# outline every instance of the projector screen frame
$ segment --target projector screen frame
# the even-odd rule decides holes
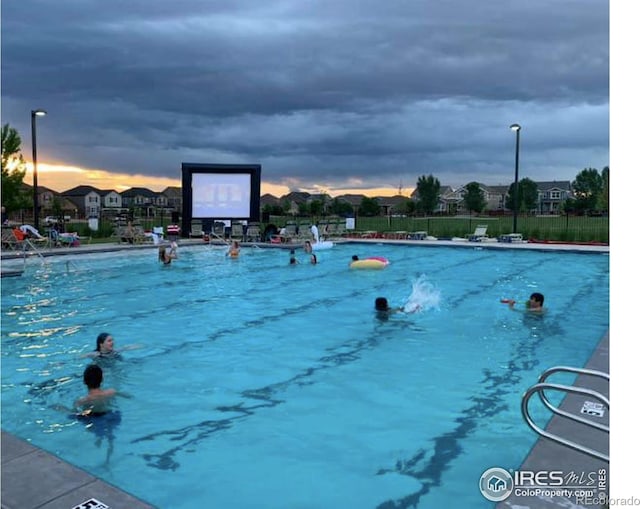
[[[188,237],[190,232],[193,219],[207,221],[222,220],[260,221],[260,188],[261,164],[222,164],[200,163],[182,163],[182,221],[181,232],[183,237]],[[214,216],[193,216],[193,178],[194,174],[226,175],[248,175],[250,184],[249,214],[222,214]]]

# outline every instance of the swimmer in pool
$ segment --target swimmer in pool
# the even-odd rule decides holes
[[[158,259],[165,265],[171,264],[172,260],[177,259],[177,244],[174,242],[172,242],[169,251],[167,251],[166,246],[160,246],[158,254]]]
[[[114,347],[114,340],[111,334],[106,332],[101,332],[96,339],[96,349],[93,351],[83,355],[83,357],[102,358],[115,358],[119,357],[119,352],[122,351],[136,349],[141,347],[141,345],[128,345],[116,351]]]
[[[83,379],[88,391],[87,395],[76,400],[75,404],[75,408],[79,410],[82,415],[102,415],[110,411],[109,405],[111,400],[116,394],[115,389],[102,389],[101,386],[103,379],[103,373],[101,367],[95,364],[91,364],[84,370]]]
[[[544,298],[543,294],[538,292],[533,292],[530,296],[529,300],[525,302],[525,311],[533,313],[542,313],[546,310],[543,307],[544,302]],[[501,302],[508,304],[510,309],[514,309],[516,302],[514,299],[501,299]]]
[[[234,240],[229,248],[229,249],[226,254],[226,256],[228,256],[232,258],[236,258],[239,256],[240,252],[240,246],[238,241]]]
[[[315,265],[316,264],[318,263],[317,258],[317,257],[313,252],[310,257],[310,263]]]
[[[308,240],[306,240],[304,244],[304,252],[309,254],[312,253],[312,246],[310,241]]]
[[[392,308],[390,307],[388,301],[385,297],[378,297],[375,301],[375,309],[377,318],[384,320],[388,319],[390,315],[404,312],[404,307]]]

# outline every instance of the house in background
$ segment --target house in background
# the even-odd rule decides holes
[[[53,211],[54,203],[55,198],[60,194],[52,190],[43,186],[38,186],[38,204],[40,215],[49,215],[49,211]],[[29,189],[33,189],[31,185]]]
[[[177,211],[182,211],[182,191],[181,187],[173,186],[169,186],[163,190],[161,194],[165,196],[167,201],[166,203],[166,207],[172,210]]]
[[[59,212],[64,216],[69,216],[73,218],[78,218],[77,205],[64,197],[62,194],[43,186],[38,186],[38,205],[40,217],[49,216],[54,216]],[[33,195],[33,187],[23,182],[22,187],[22,192],[31,198]],[[26,212],[31,217],[33,217],[33,206],[22,211],[21,216]],[[60,206],[58,212],[56,210],[56,205]],[[17,213],[13,214],[17,218],[19,217]]]
[[[506,210],[505,203],[506,197],[508,192],[509,186],[505,185],[496,185],[492,186],[485,186],[487,193],[485,198],[487,202],[486,210],[494,212],[503,212]]]
[[[452,213],[453,215],[457,211],[459,202],[462,200],[460,195],[456,194],[456,190],[451,186],[441,186],[438,199],[438,203],[433,213],[438,214],[447,214]],[[417,202],[419,198],[417,188],[410,194],[410,199]]]
[[[542,214],[551,214],[556,215],[562,213],[562,204],[568,199],[573,197],[570,181],[545,181],[543,182],[536,182],[538,189],[538,208],[537,213]]]
[[[162,193],[153,191],[147,188],[139,187],[134,187],[121,192],[123,207],[137,210],[137,215],[143,217],[155,217],[158,213],[163,214],[168,205],[168,197]]]
[[[122,209],[122,199],[121,195],[117,192],[113,190],[97,190],[101,198],[101,207],[104,209]]]
[[[61,193],[62,196],[74,204],[78,212],[77,214],[78,218],[100,217],[101,208],[101,191],[93,186],[81,185],[68,190]]]
[[[265,207],[266,206],[280,206],[281,204],[280,199],[271,194],[266,194],[261,196],[260,199],[260,205],[261,209]]]
[[[398,214],[404,214],[406,210],[406,202],[410,201],[412,200],[408,197],[400,195],[396,195],[394,196],[378,196],[374,198],[378,202],[381,207],[381,214],[387,216]]]

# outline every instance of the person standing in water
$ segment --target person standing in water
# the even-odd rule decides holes
[[[178,258],[177,253],[177,242],[172,242],[170,246],[170,250],[168,252],[165,246],[160,246],[158,254],[158,258],[160,262],[161,262],[165,265],[169,265],[173,260]]]

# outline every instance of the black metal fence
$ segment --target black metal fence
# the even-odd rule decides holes
[[[379,216],[377,217],[356,217],[355,222],[355,232],[373,231],[381,233],[424,232],[428,235],[441,238],[463,237],[474,232],[476,226],[487,225],[487,235],[495,237],[512,232],[513,216],[494,217],[468,216],[442,217],[407,217]],[[609,217],[567,216],[529,216],[523,215],[518,217],[517,226],[518,232],[526,239],[609,243]],[[270,216],[270,223],[281,227],[293,218],[289,216]],[[328,218],[297,218],[297,222],[321,221]]]

